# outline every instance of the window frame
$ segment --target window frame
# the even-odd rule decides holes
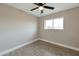
[[[45,27],[46,27],[45,23],[46,25],[46,20],[44,20],[44,26],[43,24],[44,28],[43,26],[44,30],[65,30],[64,29],[64,17],[56,17],[58,18],[48,19],[53,21],[52,25],[53,23],[52,27],[53,26],[51,29],[50,28],[46,29]],[[54,28],[54,24],[54,20],[58,19],[62,18],[63,18],[63,27],[62,25],[63,28],[62,29],[58,29]]]

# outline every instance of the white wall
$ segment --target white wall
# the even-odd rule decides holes
[[[36,39],[37,35],[37,18],[28,14],[25,12],[12,7],[2,4],[0,4],[0,52],[1,52],[10,48],[12,48],[16,46],[20,45],[26,42],[26,43],[31,40]]]
[[[48,16],[43,17],[39,19],[39,37],[46,40],[53,42],[59,43],[62,44],[69,46],[76,47],[74,48],[79,48],[79,8],[74,8],[72,9],[60,12],[53,14],[52,14]],[[44,30],[44,20],[54,19],[55,18],[62,17],[63,15],[64,19],[64,30]]]

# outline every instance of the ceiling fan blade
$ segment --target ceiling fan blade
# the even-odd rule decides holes
[[[43,12],[43,10],[41,10],[41,15]]]
[[[40,7],[37,7],[30,10],[31,11],[38,9]]]
[[[53,10],[54,8],[55,7],[45,6],[43,7],[45,8]]]
[[[39,3],[32,3],[38,6],[40,6]]]

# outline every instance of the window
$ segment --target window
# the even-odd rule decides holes
[[[45,29],[53,29],[53,20],[46,20],[45,23]]]
[[[45,20],[44,25],[44,29],[63,29],[63,22],[64,18],[56,18],[58,19],[49,20]]]

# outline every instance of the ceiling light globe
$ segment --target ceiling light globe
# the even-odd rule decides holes
[[[44,8],[41,6],[40,5],[39,10],[43,10]]]

